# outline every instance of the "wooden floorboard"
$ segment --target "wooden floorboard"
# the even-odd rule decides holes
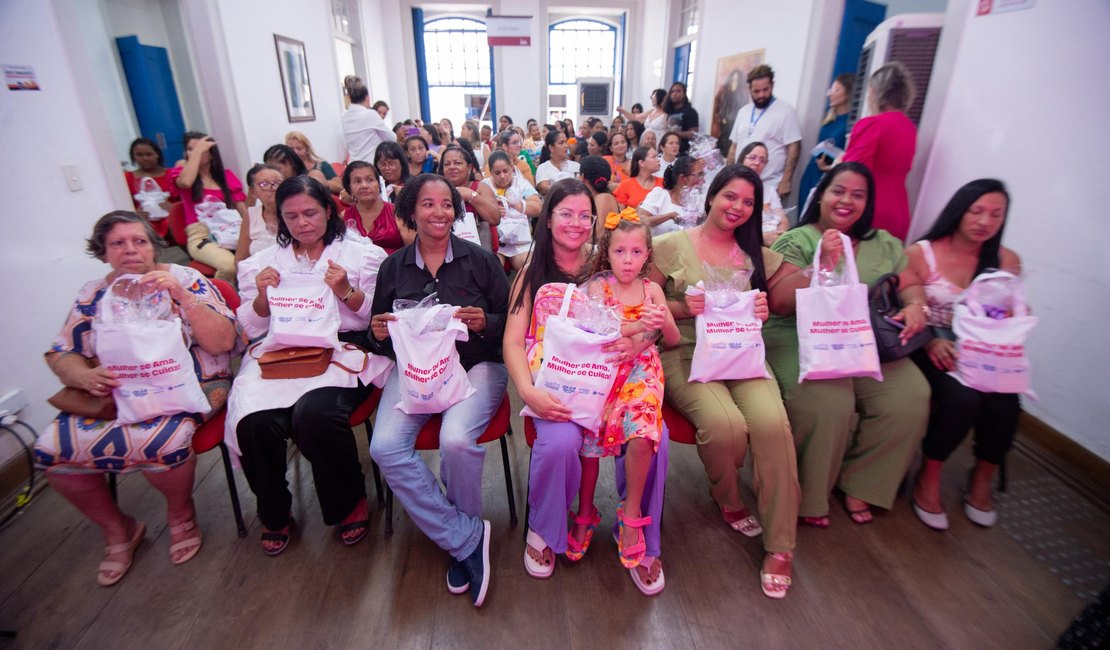
[[[1003,524],[989,531],[974,526],[961,515],[959,485],[970,458],[963,448],[946,469],[944,498],[953,528],[944,534],[927,530],[915,519],[905,498],[866,527],[852,524],[839,505],[832,505],[829,530],[799,529],[794,587],[785,601],[770,601],[758,589],[761,543],[736,534],[723,523],[710,499],[695,448],[672,444],[663,527],[663,557],[668,587],[658,598],[643,598],[618,562],[611,532],[616,504],[611,461],[603,461],[596,502],[604,517],[587,558],[573,565],[561,559],[550,581],[528,578],[522,565],[528,451],[519,418],[514,418],[515,435],[509,439],[519,526],[510,527],[498,444],[489,444],[482,489],[493,532],[493,578],[486,607],[475,612],[467,596],[450,596],[444,584],[449,558],[417,529],[397,502],[392,536],[384,536],[384,513],[377,508],[370,479],[371,530],[366,541],[348,549],[322,521],[307,462],[293,454],[288,475],[294,494],[293,542],[283,555],[273,559],[261,553],[254,500],[240,471],[235,474],[250,532],[245,540],[237,536],[218,451],[199,457],[195,494],[205,538],[202,552],[185,566],[170,565],[163,499],[139,475],[120,480],[120,503],[149,529],[128,577],[114,589],[96,587],[94,572],[103,550],[99,532],[50,489],[0,532],[0,630],[16,630],[16,640],[0,642],[0,648],[325,648],[371,646],[389,648],[812,648],[1049,648],[1110,574],[1110,518],[1019,454],[1010,454],[1010,491],[998,498]],[[365,440],[360,431],[360,454],[368,470]],[[436,453],[425,453],[430,468],[439,466]],[[751,503],[750,473],[746,472],[745,498]]]

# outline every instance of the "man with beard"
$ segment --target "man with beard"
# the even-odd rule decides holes
[[[767,146],[769,158],[761,176],[766,191],[776,190],[784,203],[791,190],[792,178],[799,158],[801,147],[801,135],[799,122],[794,108],[773,96],[774,72],[769,65],[759,65],[749,72],[747,79],[752,101],[740,109],[736,117],[730,137],[732,142],[727,158],[729,163],[737,162],[736,153],[750,142],[762,142]]]

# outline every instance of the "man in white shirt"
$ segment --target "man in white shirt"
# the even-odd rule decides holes
[[[761,175],[765,192],[774,189],[784,202],[791,190],[792,178],[801,152],[801,135],[799,122],[794,108],[773,96],[774,71],[767,65],[760,65],[753,69],[747,77],[752,102],[741,108],[736,117],[730,138],[732,142],[727,158],[728,163],[736,162],[737,152],[750,142],[763,142],[768,150],[769,160]]]
[[[350,161],[360,160],[373,163],[376,150],[381,142],[395,140],[395,136],[385,123],[377,111],[371,109],[369,91],[360,78],[351,76],[346,79],[345,84],[351,104],[341,117],[341,122]]]

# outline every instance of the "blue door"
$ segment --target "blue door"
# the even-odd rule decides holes
[[[843,73],[856,73],[859,65],[859,58],[866,38],[885,18],[887,6],[864,0],[846,0],[832,78]]]
[[[116,37],[117,45],[127,80],[133,106],[142,136],[152,139],[162,148],[168,166],[183,158],[182,136],[185,130],[182,114],[166,49],[140,44],[137,36]]]
[[[675,48],[673,82],[679,82],[688,85],[689,60],[691,47],[689,43]]]

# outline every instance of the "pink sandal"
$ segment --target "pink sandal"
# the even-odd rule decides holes
[[[596,529],[601,521],[600,513],[595,509],[593,516],[584,516],[579,514],[575,514],[572,519],[575,524],[584,524],[588,526],[583,541],[580,543],[575,539],[572,532],[568,532],[567,540],[568,548],[564,555],[570,562],[575,562],[579,561],[583,558],[589,547]]]
[[[642,528],[652,522],[651,516],[647,516],[636,519],[625,518],[623,501],[617,508],[618,529],[617,536],[618,549],[622,565],[628,569],[632,569],[640,565],[646,554],[646,542]],[[636,543],[626,547],[622,542],[625,526],[637,529],[638,539]]]

